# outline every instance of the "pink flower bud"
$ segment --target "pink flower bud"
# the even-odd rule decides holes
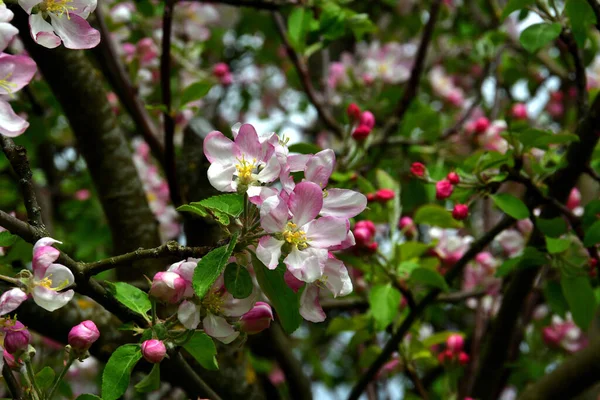
[[[549,326],[542,328],[542,336],[543,340],[548,346],[555,347],[559,346],[562,339],[564,335],[562,333],[550,326]]]
[[[547,104],[546,108],[549,114],[553,117],[557,118],[561,117],[564,113],[564,106],[560,103],[552,101]]]
[[[31,335],[27,329],[22,323],[18,321],[14,321],[14,324],[5,328],[4,347],[8,353],[13,354],[17,352],[26,350],[31,341]]]
[[[367,250],[372,253],[376,253],[378,249],[378,243],[376,242],[372,242],[367,246]]]
[[[458,334],[452,334],[447,338],[446,343],[447,348],[453,353],[456,354],[462,351],[462,350],[464,346],[464,340],[462,336]]]
[[[362,141],[366,139],[370,134],[372,128],[366,125],[360,125],[353,131],[352,136],[353,138],[358,141]]]
[[[412,174],[418,177],[422,177],[426,174],[426,169],[425,165],[419,162],[414,162],[411,166],[410,171]]]
[[[149,294],[164,302],[175,304],[181,300],[186,290],[186,281],[178,273],[167,271],[165,272],[158,272],[154,277]]]
[[[456,204],[453,209],[452,214],[453,218],[457,220],[463,220],[467,218],[469,213],[469,210],[467,205],[463,204]]]
[[[375,118],[373,114],[369,111],[365,111],[361,114],[360,119],[360,125],[364,125],[372,129],[375,125]]]
[[[474,129],[476,133],[482,133],[486,132],[490,125],[490,124],[489,120],[485,117],[481,117],[476,120],[474,125]]]
[[[366,228],[362,227],[357,227],[359,228],[355,228],[353,232],[355,240],[357,246],[364,247],[368,246],[369,243],[372,242],[373,238],[373,234]]]
[[[218,78],[221,78],[225,76],[230,73],[230,69],[226,63],[221,62],[214,65],[213,70],[213,75]]]
[[[410,238],[411,237],[415,236],[417,232],[416,226],[414,223],[413,219],[407,216],[400,218],[399,225],[398,224],[399,228],[403,232],[405,236]]]
[[[574,210],[576,208],[580,206],[581,200],[581,196],[580,192],[577,188],[573,188],[570,193],[570,194],[566,203],[566,207],[570,210]]]
[[[376,200],[376,194],[374,193],[370,193],[366,195],[368,203],[369,202],[377,201]]]
[[[90,320],[86,320],[75,326],[71,329],[68,335],[68,342],[70,346],[74,349],[81,351],[85,351],[89,349],[94,342],[96,342],[100,335],[100,333],[97,327],[94,322]]]
[[[451,172],[447,175],[446,179],[452,183],[454,185],[460,183],[460,179],[459,175],[455,172]]]
[[[233,75],[230,73],[228,73],[219,79],[221,85],[226,86],[228,86],[232,84],[233,82]]]
[[[240,326],[241,330],[249,334],[255,334],[269,328],[271,321],[274,320],[272,309],[267,303],[261,302],[257,302],[252,309],[243,315],[240,319]]]
[[[348,106],[346,111],[350,121],[352,122],[359,121],[361,116],[361,111],[359,107],[356,103],[350,103]]]
[[[513,117],[514,118],[520,120],[527,120],[528,116],[526,105],[522,103],[517,103],[512,106],[511,113]]]
[[[386,202],[393,199],[395,195],[394,191],[390,189],[379,189],[376,193],[376,200],[380,202]]]
[[[77,191],[76,191],[74,196],[76,200],[80,201],[84,201],[89,199],[91,196],[91,192],[87,189],[81,189]]]
[[[376,231],[376,227],[374,223],[370,220],[362,220],[355,223],[355,229],[360,228],[364,228],[368,229],[371,234],[371,235],[375,235]]]
[[[470,359],[469,355],[464,352],[461,352],[458,357],[458,361],[460,365],[464,366],[468,364]]]
[[[445,179],[436,183],[436,199],[441,200],[445,199],[451,196],[452,193],[454,188],[451,182]]]
[[[11,369],[18,370],[20,367],[20,363],[16,361],[13,355],[9,353],[5,350],[3,350],[3,353],[4,359],[7,364]]]
[[[164,358],[166,354],[166,348],[163,342],[159,340],[155,339],[151,339],[143,342],[141,346],[141,351],[143,356],[148,362],[153,363],[160,363]]]

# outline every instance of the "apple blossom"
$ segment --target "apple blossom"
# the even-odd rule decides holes
[[[27,348],[31,341],[31,335],[25,326],[20,322],[15,320],[15,321],[4,326],[3,329],[5,333],[4,336],[4,348],[8,353],[13,354],[24,351]]]
[[[0,316],[7,314],[13,311],[18,308],[21,303],[28,299],[28,295],[22,290],[18,288],[13,288],[3,293],[0,299]]]
[[[29,57],[22,55],[12,55],[4,53],[0,53],[0,95],[6,95],[11,96],[20,90],[29,83],[35,74],[37,69],[35,62]],[[15,137],[20,135],[28,128],[29,124],[25,119],[15,113],[8,101],[0,98],[0,134],[10,137]]]
[[[62,42],[67,49],[89,49],[98,45],[100,41],[100,33],[92,27],[86,20],[90,14],[94,12],[98,0],[18,0],[19,4],[29,15],[30,33],[35,42],[47,48],[55,48]]]
[[[451,183],[454,185],[458,185],[456,184],[460,183],[460,179],[459,175],[455,172],[450,172],[449,174],[448,172],[446,179]]]
[[[71,329],[68,335],[68,342],[71,347],[79,351],[87,351],[91,346],[95,342],[96,342],[100,335],[100,333],[97,327],[94,322],[90,320],[86,320],[75,326]]]
[[[459,353],[463,348],[464,344],[464,340],[462,336],[458,334],[452,334],[447,338],[446,343],[447,348],[454,353]]]
[[[407,216],[401,218],[398,225],[399,229],[403,232],[405,236],[409,238],[414,237],[417,233],[417,228],[412,218]]]
[[[11,24],[10,23],[14,16],[13,12],[7,8],[6,4],[2,3],[0,5],[0,51],[4,51],[12,40],[18,33],[18,29]]]
[[[467,205],[463,204],[456,204],[453,209],[452,214],[453,218],[457,220],[462,220],[467,218],[469,214],[469,209]]]
[[[526,105],[522,103],[517,103],[512,106],[511,111],[513,118],[520,120],[525,120],[528,118],[528,114]]]
[[[166,347],[163,341],[155,339],[151,339],[143,342],[141,348],[142,355],[148,362],[156,364],[161,362],[165,358],[166,354]]]
[[[174,304],[178,303],[183,298],[187,285],[186,280],[182,278],[178,273],[167,271],[165,272],[160,272],[156,273],[153,279],[149,294],[154,297],[164,302]]]
[[[441,200],[448,199],[446,198],[450,197],[454,189],[453,185],[452,184],[449,180],[445,179],[441,180],[436,183],[436,199]]]
[[[427,171],[425,165],[419,162],[414,162],[411,166],[410,171],[412,174],[418,177],[424,177]]]
[[[257,301],[253,308],[242,316],[240,319],[240,329],[249,334],[255,334],[269,328],[271,321],[274,320],[272,309],[267,303]]]
[[[364,111],[360,116],[360,125],[365,126],[371,129],[375,126],[375,118],[373,114],[369,111]]]

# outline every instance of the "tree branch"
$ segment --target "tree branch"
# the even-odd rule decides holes
[[[5,361],[1,371],[7,386],[13,399],[17,400],[21,400],[25,399],[22,389],[19,383],[14,376],[10,368]]]
[[[428,293],[407,316],[398,329],[386,344],[377,358],[362,375],[358,382],[353,388],[347,400],[358,400],[360,396],[367,386],[393,353],[397,350],[398,346],[414,322],[423,312],[437,297],[440,293],[440,289],[432,289]],[[461,273],[463,268],[495,238],[499,234],[513,224],[515,220],[509,217],[505,217],[501,221],[482,237],[473,243],[469,249],[444,277],[449,283]]]
[[[583,117],[588,107],[588,99],[587,80],[584,62],[581,52],[576,43],[572,33],[563,32],[560,37],[566,45],[569,52],[572,56],[575,70],[575,83],[577,91],[577,106],[579,119]]]
[[[295,67],[300,79],[302,86],[310,101],[316,109],[320,119],[325,125],[329,129],[338,137],[343,137],[343,130],[318,96],[312,83],[307,65],[303,59],[293,48],[287,36],[287,29],[282,15],[277,11],[272,12],[274,21],[284,46],[289,57]]]
[[[12,139],[6,136],[0,135],[0,144],[15,173],[18,178],[18,182],[24,201],[25,207],[27,211],[28,219],[31,225],[44,231],[46,229],[42,220],[41,209],[38,204],[32,179],[32,174],[27,157],[27,153],[24,147],[15,145]]]

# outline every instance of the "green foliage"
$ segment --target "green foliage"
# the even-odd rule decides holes
[[[14,235],[7,231],[4,231],[0,232],[0,247],[7,247],[12,245],[16,243],[18,239],[18,236]]]
[[[230,225],[230,217],[237,218],[242,214],[244,207],[244,196],[237,194],[225,194],[208,198],[198,202],[193,202],[187,205],[180,206],[177,210],[180,211],[190,212],[198,215],[204,217],[211,215],[220,223],[224,225]]]
[[[544,253],[533,247],[526,247],[524,250],[522,255],[506,260],[496,271],[496,277],[504,277],[506,276],[516,269],[520,268],[520,269],[540,266],[545,264],[548,260]]]
[[[557,238],[567,232],[568,227],[566,222],[562,217],[557,217],[552,219],[544,219],[540,218],[536,219],[535,223],[539,230],[545,235],[553,238]]]
[[[518,140],[527,148],[531,148],[548,149],[550,144],[568,144],[575,141],[580,141],[577,135],[568,133],[556,134],[548,131],[532,128],[516,134],[513,136]]]
[[[588,277],[580,276],[571,277],[567,276],[562,276],[560,282],[564,296],[569,306],[574,321],[582,330],[587,331],[594,317],[596,308],[596,299]]]
[[[567,0],[565,6],[564,13],[569,19],[574,38],[580,48],[584,47],[590,27],[597,22],[594,11],[587,0]]]
[[[570,247],[571,243],[571,239],[554,238],[547,236],[545,237],[547,249],[550,254],[556,254],[564,252]]]
[[[561,23],[537,23],[539,24],[534,24],[525,29],[521,34],[520,39],[521,44],[528,52],[535,53],[539,50],[547,45],[560,35],[562,28]]]
[[[251,295],[253,288],[253,284],[251,276],[246,268],[234,263],[232,263],[227,265],[224,272],[224,281],[227,291],[232,294],[233,297],[239,299],[244,299]]]
[[[410,279],[411,283],[416,284],[420,284],[437,288],[443,291],[449,291],[449,287],[444,278],[440,273],[434,270],[425,268],[416,268],[411,272]]]
[[[116,349],[109,359],[104,369],[102,380],[102,400],[117,400],[123,395],[129,386],[130,376],[136,364],[142,357],[140,346],[135,344],[126,344]]]
[[[297,329],[302,321],[299,311],[299,296],[300,292],[297,294],[288,286],[284,279],[284,274],[286,270],[286,266],[281,264],[274,270],[270,270],[257,258],[255,254],[252,254],[253,265],[257,280],[262,290],[269,299],[277,314],[284,331],[290,334]]]
[[[584,242],[584,246],[589,247],[597,244],[600,243],[600,220],[595,222],[589,227],[585,230],[585,234],[583,244]]]
[[[378,330],[382,330],[392,323],[396,316],[398,315],[401,298],[401,293],[389,284],[373,285],[369,294],[369,301],[371,312],[375,321],[376,327]]]
[[[212,83],[204,81],[200,81],[192,84],[185,88],[181,96],[180,101],[180,105],[182,107],[191,102],[199,100],[206,96],[212,87]]]
[[[525,204],[521,200],[510,194],[506,193],[501,193],[490,196],[497,207],[501,209],[503,212],[512,217],[519,220],[528,218],[530,214],[529,210]]]
[[[452,218],[451,213],[441,206],[433,204],[428,204],[420,207],[416,212],[413,219],[415,223],[422,224],[426,224],[443,228],[458,228],[462,227],[462,223]]]
[[[137,384],[135,386],[135,390],[141,393],[147,393],[159,389],[161,381],[160,378],[160,364],[154,364],[150,373],[147,375]]]
[[[55,373],[53,369],[49,366],[45,366],[45,367],[35,374],[35,380],[37,385],[41,391],[45,391],[50,388],[53,382],[55,377]]]
[[[237,242],[237,235],[234,235],[227,245],[214,249],[203,257],[198,263],[193,276],[193,285],[196,295],[201,299],[206,295],[213,284],[224,270]]]
[[[216,358],[217,352],[215,345],[211,337],[204,333],[203,332],[195,331],[192,337],[183,346],[184,349],[193,356],[196,361],[204,368],[210,370],[218,370],[219,368],[218,363]]]
[[[298,7],[293,9],[288,18],[288,34],[291,44],[298,52],[303,53],[306,46],[306,37],[311,28],[311,25],[316,22],[313,17],[313,12],[309,9],[301,7]]]
[[[106,282],[108,291],[121,303],[131,310],[143,316],[148,319],[147,313],[151,308],[151,303],[146,293],[136,287],[124,282]]]
[[[501,20],[505,19],[509,15],[513,12],[524,8],[531,5],[535,4],[535,0],[509,0],[506,5],[503,11],[501,16]]]

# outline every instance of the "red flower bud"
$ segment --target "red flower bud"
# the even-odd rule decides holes
[[[230,69],[226,63],[221,62],[216,64],[215,64],[213,68],[213,75],[218,78],[222,78],[230,73]]]
[[[456,354],[462,351],[462,350],[464,346],[464,340],[462,336],[458,334],[451,334],[446,341],[446,345],[449,350]]]
[[[361,111],[359,107],[356,103],[350,103],[348,106],[346,111],[350,121],[353,122],[359,121],[361,116]]]
[[[151,339],[143,342],[141,346],[141,351],[143,356],[148,362],[153,363],[160,363],[164,358],[166,354],[166,348],[163,342],[159,340],[155,339]]]
[[[467,218],[469,213],[469,210],[467,205],[463,204],[456,204],[453,209],[452,214],[453,218],[457,220],[463,220]]]
[[[363,247],[367,247],[372,240],[373,238],[373,234],[365,227],[356,227],[353,232],[355,240],[357,246]]]
[[[520,120],[527,120],[528,116],[526,105],[522,103],[517,103],[512,106],[511,113],[513,117],[514,118]]]
[[[31,335],[27,329],[22,323],[18,321],[14,321],[14,324],[8,327],[5,327],[4,348],[8,353],[13,354],[17,352],[26,350],[31,341]]]
[[[393,199],[395,195],[394,191],[390,189],[379,189],[376,193],[376,200],[382,202],[386,202]]]
[[[378,248],[378,246],[377,242],[371,242],[367,247],[367,248],[369,251],[369,252],[373,253],[377,252]]]
[[[360,119],[360,125],[364,125],[372,129],[375,125],[375,118],[373,114],[369,111],[365,111],[361,114]]]
[[[368,202],[372,202],[377,200],[376,194],[374,193],[370,193],[366,195],[367,199]]]
[[[452,193],[454,188],[452,184],[449,180],[444,179],[436,183],[436,199],[441,200],[445,199],[451,196]]]
[[[95,341],[99,338],[100,334],[98,329],[94,322],[90,320],[86,320],[75,326],[71,329],[68,335],[68,342],[70,346],[74,349],[82,351],[88,350]]]
[[[366,125],[360,125],[353,131],[352,136],[353,138],[358,141],[362,141],[366,139],[370,134],[372,128]]]
[[[422,177],[426,174],[426,169],[425,165],[419,162],[414,162],[411,166],[410,171],[412,174],[418,177]]]
[[[476,133],[482,133],[486,132],[490,125],[490,124],[489,120],[485,117],[481,117],[476,120],[474,125],[474,129]]]
[[[468,364],[470,359],[469,355],[463,352],[461,352],[458,357],[458,362],[462,365],[464,366]]]
[[[363,227],[369,230],[371,234],[371,235],[375,235],[376,231],[376,228],[374,223],[370,220],[362,220],[355,223],[355,229],[361,228]]]
[[[460,183],[460,179],[459,175],[455,172],[451,172],[447,175],[446,179],[452,183],[454,185]]]

